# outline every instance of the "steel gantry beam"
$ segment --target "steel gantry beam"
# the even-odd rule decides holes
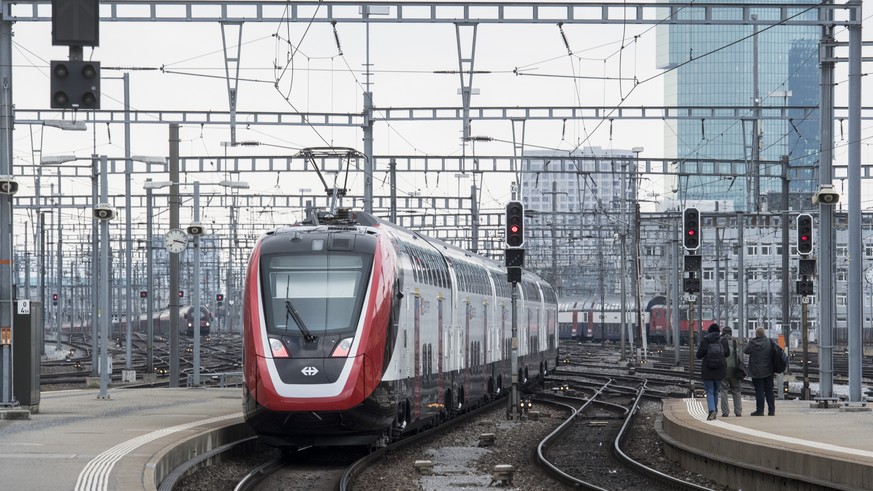
[[[845,26],[860,22],[860,16],[850,17],[846,11],[856,8],[850,4],[840,3],[677,2],[668,4],[635,2],[419,2],[359,2],[345,1],[229,0],[219,1],[197,0],[103,1],[100,20],[120,22],[279,22],[348,23],[429,23],[530,24],[658,24],[767,25],[777,22],[787,26],[822,26],[829,10],[833,15],[832,25]],[[50,0],[17,0],[11,7],[6,20],[17,22],[51,21]],[[364,14],[374,7],[387,11],[385,15],[369,16]]]
[[[735,121],[747,118],[756,110],[753,106],[710,107],[618,106],[541,106],[485,107],[469,107],[469,120],[474,121],[502,121],[515,120],[538,121],[570,121],[585,120],[598,121],[607,118],[637,121],[702,121]],[[176,123],[182,125],[229,126],[236,119],[245,121],[247,126],[361,127],[366,121],[361,113],[330,113],[247,111],[235,111],[235,116],[228,111],[168,110],[131,110],[128,121],[123,110],[100,109],[81,112],[79,120],[87,125],[132,123],[148,125]],[[463,121],[465,116],[463,107],[422,107],[374,107],[372,118],[374,122],[424,122]],[[818,111],[818,106],[806,105],[760,106],[760,120],[805,120]],[[15,123],[19,125],[31,124],[40,125],[46,120],[56,118],[55,110],[15,108]],[[834,117],[836,121],[848,119],[848,106],[834,107]],[[873,120],[873,107],[861,107],[861,120]]]

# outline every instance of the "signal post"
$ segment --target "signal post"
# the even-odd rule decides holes
[[[686,276],[683,280],[683,291],[688,302],[688,330],[689,364],[688,372],[689,378],[689,396],[693,397],[694,391],[693,373],[694,369],[694,303],[696,299],[696,294],[700,292],[701,288],[702,257],[695,254],[700,246],[701,237],[700,232],[700,213],[698,209],[691,207],[683,210],[683,244],[686,254],[684,258],[684,269]]]
[[[815,273],[816,261],[812,256],[813,248],[813,223],[812,216],[808,214],[800,214],[797,218],[796,228],[797,236],[796,246],[799,255],[798,280],[796,284],[796,294],[801,296],[801,318],[803,361],[802,373],[803,379],[803,387],[801,393],[801,400],[811,400],[811,390],[809,385],[808,366],[808,322],[809,296],[814,295],[814,287],[811,278]]]
[[[505,264],[507,268],[507,279],[511,285],[511,380],[512,384],[507,411],[507,418],[512,420],[515,414],[521,415],[520,401],[518,387],[518,350],[517,315],[517,284],[522,280],[522,268],[524,264],[524,251],[522,247],[524,243],[524,208],[522,203],[518,201],[511,201],[506,205],[505,240],[507,247],[505,251]]]

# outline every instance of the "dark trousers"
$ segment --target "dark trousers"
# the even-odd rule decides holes
[[[768,413],[775,413],[774,386],[773,375],[762,378],[753,378],[752,381],[755,389],[756,399],[756,412],[763,413],[765,400],[769,409]]]

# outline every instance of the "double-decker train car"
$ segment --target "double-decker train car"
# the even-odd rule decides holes
[[[672,310],[667,303],[666,296],[656,296],[647,304],[649,342],[665,344],[672,336]],[[703,320],[699,319],[700,315],[696,313],[693,322],[689,323],[688,306],[684,304],[679,306],[679,336],[680,344],[687,345],[689,337],[688,330],[690,324],[695,333],[700,332],[700,328],[705,329],[714,322],[711,313],[704,311]]]
[[[512,291],[502,264],[390,223],[366,213],[341,210],[336,217],[315,219],[298,225],[278,228],[260,237],[250,255],[243,295],[244,417],[267,444],[282,447],[313,445],[370,445],[387,443],[406,432],[435,423],[501,394],[511,385]],[[552,370],[557,362],[557,296],[550,285],[526,270],[517,288],[518,377],[522,385]]]
[[[190,305],[182,305],[179,309],[179,331],[181,335],[194,336],[194,307]],[[155,336],[165,336],[169,335],[170,315],[170,309],[162,309],[154,312],[152,316],[153,332]],[[74,336],[80,336],[91,333],[86,321],[76,323],[65,323],[60,327],[63,334]],[[211,326],[213,322],[213,313],[206,307],[201,304],[200,329],[201,336],[208,336],[211,332]],[[110,329],[112,337],[125,336],[127,326],[125,316],[111,318]],[[149,321],[147,314],[141,314],[132,320],[134,330],[143,334],[147,333]]]
[[[565,339],[574,339],[597,342],[606,341],[619,341],[621,337],[621,308],[620,301],[616,299],[607,299],[602,302],[598,299],[593,300],[569,300],[560,302],[558,316],[560,338]],[[637,333],[637,313],[631,299],[625,306],[626,312],[625,322],[633,328],[633,332]]]

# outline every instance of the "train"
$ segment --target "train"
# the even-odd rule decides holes
[[[182,305],[179,309],[179,331],[181,335],[193,337],[194,333],[194,307],[190,305]],[[169,336],[170,314],[169,309],[154,311],[152,318],[154,336]],[[213,323],[213,313],[205,306],[201,305],[200,336],[207,336],[211,334],[211,327]],[[113,316],[110,323],[111,336],[124,336],[126,332],[126,318],[122,316]],[[89,329],[83,322],[71,326],[68,322],[61,326],[62,333],[75,336],[82,335],[82,329]],[[147,314],[140,314],[133,322],[132,330],[145,334],[149,324]]]
[[[621,308],[619,300],[612,298],[607,298],[602,301],[598,299],[563,299],[559,304],[558,322],[560,338],[592,342],[617,341],[621,339]],[[645,328],[648,343],[665,344],[672,339],[672,327],[671,310],[667,304],[666,297],[658,294],[647,302],[644,312],[639,314]],[[680,320],[679,333],[680,344],[688,344],[688,306],[684,304],[679,307]],[[632,299],[626,304],[626,322],[632,329],[635,337],[638,332],[638,315],[635,304]],[[699,332],[700,326],[706,327],[715,322],[710,312],[704,311],[704,320],[695,319],[692,324],[695,332]],[[629,340],[629,333],[624,334]]]
[[[243,416],[265,444],[282,448],[309,446],[380,446],[424,427],[429,427],[508,392],[512,384],[512,290],[505,267],[495,261],[404,228],[367,213],[344,209],[331,216],[320,213],[298,224],[280,227],[261,236],[250,253],[243,292]],[[557,295],[550,285],[534,273],[524,270],[516,287],[517,375],[520,386],[539,380],[558,364]]]
[[[648,324],[649,342],[665,344],[672,338],[672,310],[668,304],[665,296],[655,296],[648,303],[646,309],[648,316]],[[704,331],[710,325],[715,322],[712,318],[711,312],[704,311],[704,319],[700,320],[701,315],[695,311],[694,320],[689,323],[688,304],[681,304],[679,308],[679,340],[681,345],[687,345],[689,340],[689,324],[695,333]]]
[[[559,303],[558,321],[559,325],[559,338],[564,339],[575,339],[588,342],[619,341],[621,337],[621,308],[620,301],[616,299],[595,300],[565,299]],[[625,306],[626,312],[626,320],[636,334],[637,314],[634,304],[629,303]]]

